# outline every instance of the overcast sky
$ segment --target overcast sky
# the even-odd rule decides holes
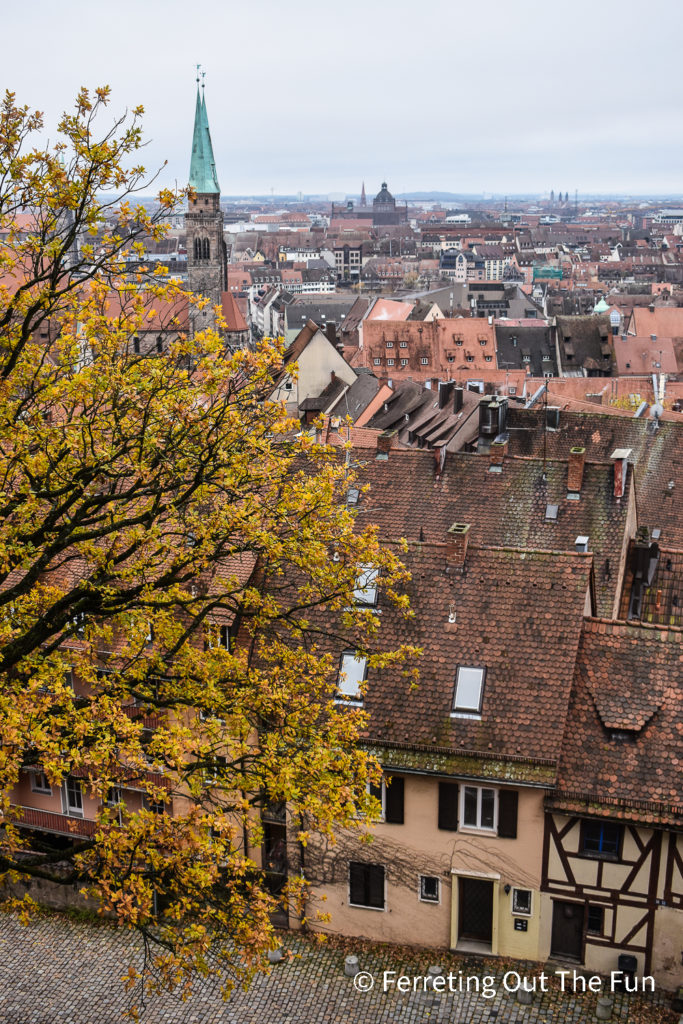
[[[162,183],[187,181],[194,109],[195,63],[206,69],[206,99],[222,194],[359,192],[362,179],[371,196],[385,178],[393,192],[434,189],[472,193],[559,192],[683,192],[683,82],[677,52],[683,30],[683,3],[671,0],[573,0],[559,5],[535,0],[393,0],[345,0],[332,6],[319,0],[222,0],[119,0],[114,4],[95,0],[34,0],[3,3],[2,85],[16,92],[18,101],[42,110],[52,124],[82,86],[111,85],[113,112],[142,103],[146,110],[146,165],[153,169],[168,160]]]

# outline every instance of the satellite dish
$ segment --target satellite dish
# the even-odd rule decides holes
[[[663,406],[659,403],[655,403],[651,408],[651,414],[653,418],[658,419],[661,417],[664,411]]]

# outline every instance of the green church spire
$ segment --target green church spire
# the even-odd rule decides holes
[[[202,96],[198,83],[197,93],[189,183],[197,194],[220,194],[220,187],[218,182],[205,102],[202,89]]]

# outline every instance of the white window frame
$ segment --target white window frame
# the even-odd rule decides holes
[[[337,684],[338,691],[336,702],[359,706],[363,704],[362,684],[367,676],[367,657],[358,655],[357,651],[344,651],[341,656]],[[350,676],[342,682],[342,676],[347,674],[349,663],[358,662],[360,667],[354,669]]]
[[[499,811],[499,790],[491,786],[461,784],[459,788],[459,819],[461,831],[481,832],[491,835],[497,835]],[[482,801],[482,795],[484,790],[492,792],[494,796],[493,819],[493,826],[481,825]],[[465,797],[467,790],[475,790],[477,794],[477,811],[475,824],[467,823],[465,819]]]
[[[83,798],[83,790],[82,785],[79,779],[69,777],[64,781],[62,795],[64,811],[65,814],[72,817],[84,817]],[[80,807],[70,803],[69,791],[70,783],[74,789],[78,787],[80,803]]]
[[[31,774],[31,792],[47,795],[52,795],[52,789],[44,772],[40,771],[33,771]],[[41,780],[43,784],[41,786]]]
[[[418,897],[419,901],[436,906],[441,904],[441,893],[442,891],[441,880],[438,876],[428,875],[418,875]],[[435,899],[425,897],[423,893],[423,880],[427,878],[432,878],[436,880],[437,886],[437,898]]]
[[[377,606],[378,596],[377,577],[378,579],[378,570],[375,566],[368,564],[363,565],[359,565],[354,588],[353,595],[354,605],[359,607],[374,608]]]
[[[513,887],[511,894],[511,913],[515,916],[533,917],[533,890]],[[515,907],[515,902],[516,894],[520,892],[529,893],[529,910],[521,910]]]
[[[451,717],[462,717],[480,719],[483,702],[483,697],[486,675],[486,667],[479,666],[459,665],[457,669],[452,702]],[[463,673],[476,673],[480,676],[478,681],[479,691],[478,705],[464,702],[466,698],[462,696],[459,704],[458,699],[459,687],[477,685],[476,681],[466,679]],[[461,672],[464,677],[461,679]]]
[[[386,781],[383,776],[380,786],[380,794],[378,798],[381,806],[380,816],[378,822],[382,823],[385,822],[386,814]],[[372,795],[372,789],[369,780],[366,785],[366,791],[368,795]]]

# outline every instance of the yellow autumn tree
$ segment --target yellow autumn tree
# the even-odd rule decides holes
[[[162,237],[169,213],[185,196],[163,191],[152,214],[134,199],[149,184],[136,160],[142,141],[139,109],[103,129],[109,90],[81,91],[73,112],[62,117],[56,146],[33,145],[43,120],[6,94],[0,115],[0,730],[1,872],[7,898],[29,907],[32,880],[78,889],[146,940],[144,984],[187,986],[195,969],[241,980],[257,969],[272,941],[271,915],[277,901],[305,897],[292,852],[307,841],[298,823],[329,835],[373,806],[365,791],[379,769],[357,745],[363,714],[335,703],[339,653],[357,649],[376,667],[403,662],[412,649],[382,650],[378,618],[353,602],[362,568],[372,566],[382,593],[408,610],[400,590],[403,568],[370,529],[360,529],[345,495],[355,482],[349,460],[313,442],[270,396],[281,364],[279,345],[265,341],[253,351],[228,351],[219,330],[186,334],[188,303],[201,303],[160,270],[144,270],[145,241]],[[263,808],[278,807],[288,823],[289,884],[275,899],[261,854]],[[61,794],[70,828],[50,829],[49,812],[37,818],[26,797],[28,776],[46,793]],[[139,343],[142,336],[160,340],[150,349]]]

